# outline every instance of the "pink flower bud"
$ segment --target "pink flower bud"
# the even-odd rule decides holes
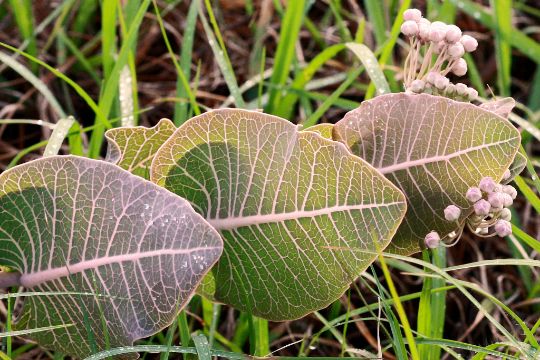
[[[496,184],[492,177],[485,177],[483,178],[482,178],[479,184],[479,187],[483,192],[490,193],[494,191]]]
[[[475,51],[478,46],[478,43],[476,39],[471,36],[467,35],[463,35],[460,40],[460,41],[464,47],[465,51],[467,52],[471,52]]]
[[[512,234],[512,230],[511,223],[505,220],[500,219],[495,223],[494,228],[494,229],[498,236],[503,237],[507,236],[511,234]]]
[[[438,233],[434,231],[432,231],[425,236],[425,244],[427,248],[433,249],[438,247],[440,242],[440,237]]]
[[[465,84],[461,83],[457,83],[456,86],[456,91],[458,95],[463,96],[467,94],[467,88],[468,88]]]
[[[448,44],[444,41],[441,41],[437,43],[434,50],[435,54],[440,54],[447,45]]]
[[[459,41],[461,37],[462,33],[461,29],[457,26],[452,24],[447,26],[446,35],[446,41],[450,43],[454,43]]]
[[[446,94],[449,95],[453,95],[456,91],[456,87],[453,83],[449,83],[446,88],[445,91]]]
[[[508,207],[512,205],[513,204],[513,200],[511,196],[509,194],[502,192],[500,194],[503,201],[503,205],[504,207]]]
[[[418,27],[419,29],[418,34],[421,39],[425,41],[427,41],[429,38],[430,27],[431,25],[430,21],[422,17],[418,23]]]
[[[409,90],[415,93],[420,93],[424,91],[425,85],[424,81],[420,80],[417,79],[417,80],[412,81],[411,86],[410,84]]]
[[[449,79],[446,77],[441,75],[437,77],[434,84],[437,89],[441,90],[445,89],[448,84],[449,84]]]
[[[509,221],[511,220],[511,211],[509,209],[505,208],[503,208],[500,213],[500,217],[502,220]]]
[[[436,80],[439,76],[442,76],[438,73],[433,71],[431,72],[429,72],[426,77],[427,82],[431,84],[434,84]]]
[[[465,52],[463,45],[459,42],[457,42],[448,46],[448,54],[453,58],[459,58],[463,56]]]
[[[404,20],[409,21],[413,21],[417,22],[421,19],[422,15],[420,10],[413,8],[412,9],[408,9],[404,11],[403,16]]]
[[[474,88],[470,87],[469,86],[467,90],[468,98],[471,101],[476,100],[478,96],[478,93]]]
[[[497,209],[502,209],[504,206],[504,199],[502,195],[502,193],[497,192],[493,192],[488,195],[488,200],[492,208]]]
[[[476,202],[482,199],[482,194],[481,190],[477,187],[472,187],[468,189],[466,193],[466,199],[471,202]]]
[[[475,214],[481,216],[485,216],[489,214],[491,209],[491,204],[487,201],[483,199],[480,200],[473,205]]]
[[[467,72],[467,65],[466,61],[462,58],[459,58],[456,63],[453,65],[452,70],[453,73],[458,76],[462,76],[466,74]]]
[[[461,209],[454,205],[448,205],[444,210],[444,216],[447,221],[454,221],[458,220],[461,214]]]
[[[404,22],[401,26],[401,31],[404,35],[409,36],[416,36],[418,33],[418,25],[415,21],[409,20]]]
[[[503,185],[502,191],[507,194],[514,200],[517,196],[517,191],[513,186],[509,185],[505,185],[504,187]]]
[[[445,27],[439,24],[441,22],[435,22],[431,24],[429,31],[429,40],[435,43],[437,43],[441,41],[445,38],[446,34]]]
[[[507,169],[504,173],[502,179],[503,180],[507,180],[511,177],[511,173],[509,169]]]

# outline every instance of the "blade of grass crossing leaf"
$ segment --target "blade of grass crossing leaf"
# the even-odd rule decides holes
[[[137,30],[140,25],[148,7],[150,0],[144,0],[128,30],[127,35],[123,42],[111,72],[106,80],[100,97],[99,106],[99,112],[106,118],[110,112],[113,102],[117,97],[117,91],[119,83],[119,78],[120,72],[127,62],[129,53],[136,38]],[[105,122],[97,117],[96,122],[101,122],[94,130],[91,137],[88,155],[91,158],[97,158],[100,153],[103,140],[103,136],[105,129],[111,127],[108,121]]]
[[[254,340],[255,345],[254,348],[253,355],[257,357],[263,357],[269,355],[270,353],[269,333],[268,328],[268,321],[264,319],[254,316],[252,316],[252,320]]]
[[[265,112],[273,114],[280,107],[282,87],[286,83],[293,60],[295,57],[295,45],[297,41],[305,13],[306,4],[306,0],[296,0],[288,3],[286,8],[280,32],[278,44],[274,59],[273,73],[270,82],[273,86],[270,91],[269,99],[266,107]]]
[[[237,82],[233,68],[231,63],[216,20],[209,0],[204,0],[205,5],[208,13],[210,22],[213,26],[211,27],[206,18],[202,6],[202,0],[196,0],[199,5],[199,17],[200,19],[208,39],[208,42],[212,50],[218,65],[231,94],[234,98],[236,107],[245,108],[245,104]]]
[[[12,331],[13,302],[11,297],[8,297],[7,300],[7,307],[6,324],[5,329],[8,334]],[[8,356],[11,357],[12,355],[12,338],[13,337],[9,336],[6,339],[6,351]],[[9,296],[9,292],[8,295]]]
[[[390,93],[390,88],[375,56],[371,50],[366,46],[362,44],[352,43],[346,43],[347,48],[351,50],[363,64],[368,74],[376,89],[378,94]]]
[[[196,1],[193,1],[190,5],[187,16],[183,39],[181,48],[180,61],[180,66],[185,78],[189,80],[191,76],[191,69],[193,45],[196,27],[196,23],[198,12],[198,6]],[[174,117],[174,122],[176,126],[179,126],[188,119],[188,104],[183,103],[175,104]],[[180,98],[185,98],[189,96],[184,86],[180,77],[178,76],[176,88],[177,96]]]
[[[10,8],[13,12],[17,26],[23,39],[24,40],[28,40],[28,44],[27,48],[28,53],[33,56],[37,56],[37,49],[36,42],[34,34],[34,19],[32,11],[32,0],[9,0],[9,4]],[[37,71],[37,65],[31,64],[32,71],[35,72]]]
[[[34,86],[44,97],[48,102],[59,117],[64,118],[67,116],[66,114],[55,97],[49,89],[44,83],[22,64],[16,60],[4,53],[0,51],[0,61],[4,63],[10,67],[20,75]],[[14,49],[13,47],[9,46],[8,48]]]
[[[385,262],[384,258],[381,253],[379,256],[379,261],[385,277],[389,290],[394,301],[394,306],[397,312],[407,340],[411,359],[416,360],[420,360],[419,354],[411,328],[404,309],[394,284],[387,266]]]
[[[512,0],[490,0],[491,7],[493,8],[493,20],[496,25],[495,30],[495,45],[496,53],[497,73],[498,85],[501,96],[510,96],[511,74],[511,48],[509,42],[504,38],[502,34],[510,34],[512,31]]]
[[[390,59],[393,49],[396,43],[398,37],[400,33],[400,28],[403,21],[403,12],[411,6],[411,0],[404,0],[401,5],[398,11],[398,16],[396,17],[392,26],[390,36],[384,46],[378,61],[380,66],[384,67]],[[372,98],[374,94],[375,90],[373,82],[369,87],[365,97],[366,100]]]
[[[202,334],[194,334],[192,337],[199,359],[200,360],[211,360],[212,358],[210,349],[210,345],[207,338]]]

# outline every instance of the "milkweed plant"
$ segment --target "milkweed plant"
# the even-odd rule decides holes
[[[48,156],[13,167],[0,176],[0,288],[20,287],[27,291],[51,293],[55,296],[25,297],[12,322],[15,330],[73,324],[27,335],[45,347],[81,358],[108,347],[127,346],[170,325],[194,292],[263,318],[276,321],[296,319],[333,303],[382,251],[408,256],[424,249],[455,244],[466,229],[478,236],[508,236],[511,232],[509,209],[517,192],[509,183],[526,165],[518,151],[521,135],[507,119],[514,103],[512,99],[491,100],[478,105],[478,91],[450,80],[468,72],[463,55],[476,49],[478,42],[454,25],[427,21],[417,9],[406,10],[401,31],[409,41],[409,52],[404,64],[402,93],[384,94],[366,101],[335,124],[302,129],[287,120],[255,111],[222,108],[194,117],[179,127],[164,118],[154,128],[134,127],[113,128],[106,133],[108,152],[105,161],[72,156]]]

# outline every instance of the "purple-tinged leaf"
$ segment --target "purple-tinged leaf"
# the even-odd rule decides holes
[[[442,97],[429,95],[387,94],[363,103],[359,108],[348,113],[334,127],[334,138],[346,144],[352,152],[370,163],[403,191],[408,201],[407,215],[388,249],[396,253],[409,254],[420,251],[423,247],[424,237],[431,231],[436,231],[443,236],[457,229],[455,224],[444,219],[444,209],[449,205],[456,205],[463,209],[459,222],[463,222],[472,212],[471,205],[464,197],[468,188],[478,185],[481,178],[488,176],[500,181],[514,159],[520,143],[520,134],[508,121],[495,113],[469,103],[459,102]]]
[[[70,324],[74,326],[34,334],[30,337],[44,346],[79,358],[107,347],[131,345],[135,340],[154,334],[170,324],[213,264],[217,261],[222,251],[222,241],[218,233],[183,199],[110,163],[71,156],[52,156],[17,166],[0,175],[0,264],[21,273],[17,283],[27,289],[46,292],[64,292],[64,295],[26,297],[19,317],[14,324],[15,330]],[[65,292],[95,293],[95,296],[71,295]]]

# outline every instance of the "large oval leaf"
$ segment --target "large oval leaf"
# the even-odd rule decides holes
[[[342,144],[323,138],[312,131],[299,132],[297,127],[284,119],[252,111],[224,109],[207,113],[192,119],[179,128],[157,153],[152,164],[152,181],[187,199],[224,238],[224,254],[212,272],[215,279],[215,299],[262,317],[273,320],[294,319],[325,306],[339,297],[356,277],[375,259],[377,247],[382,249],[387,246],[404,214],[406,205],[402,194],[386,179],[364,161],[350,154]]]
[[[519,146],[520,140],[519,132],[505,119],[492,112],[471,104],[431,95],[388,94],[363,103],[359,108],[348,113],[334,126],[334,138],[346,144],[352,152],[369,162],[404,192],[409,204],[407,214],[389,250],[397,253],[410,254],[422,250],[424,236],[434,229],[442,236],[455,230],[456,225],[445,220],[443,211],[446,206],[455,204],[463,208],[461,221],[471,214],[470,205],[464,196],[469,187],[478,185],[481,178],[487,176],[500,180],[512,162]]]
[[[172,193],[106,162],[70,156],[56,156],[38,160],[15,167],[0,175],[0,264],[22,273],[19,284],[32,291],[93,293],[97,296],[72,295],[34,296],[26,298],[20,319],[14,324],[17,329],[73,324],[67,328],[33,334],[32,338],[46,347],[79,357],[110,347],[130,345],[134,340],[151,335],[170,324],[206,273],[222,253],[222,239],[192,208],[188,202]]]
[[[176,129],[175,125],[168,119],[161,119],[155,127],[149,128],[140,126],[134,127],[123,127],[110,129],[105,134],[108,144],[107,155],[106,160],[113,163],[134,174],[149,179],[150,165],[156,152],[163,143],[173,134]]]

